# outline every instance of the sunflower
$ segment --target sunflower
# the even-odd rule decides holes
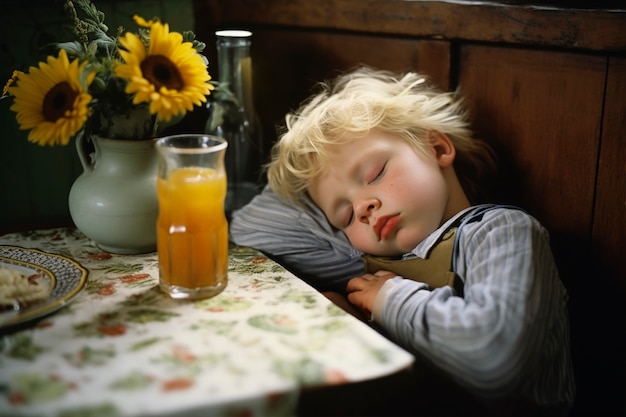
[[[147,50],[139,36],[129,32],[120,38],[120,43],[126,50],[121,49],[120,53],[124,61],[115,68],[115,75],[129,81],[124,92],[134,94],[133,103],[149,102],[150,113],[157,114],[159,119],[168,122],[174,116],[193,110],[193,106],[206,101],[206,97],[214,87],[208,82],[211,78],[202,57],[193,47],[192,42],[183,42],[182,34],[175,32],[170,33],[168,24],[163,24],[158,21],[147,21],[135,15],[135,20],[138,24],[150,27],[150,42]]]
[[[46,63],[41,61],[38,67],[31,67],[28,73],[18,73],[15,85],[7,88],[8,92],[15,97],[11,110],[17,113],[16,118],[22,130],[30,130],[28,140],[43,146],[60,144],[67,145],[69,141],[84,125],[90,113],[89,104],[93,98],[86,91],[96,75],[92,72],[85,77],[85,86],[80,83],[81,73],[85,70],[86,62],[80,65],[78,58],[70,63],[66,51],[61,49],[57,58],[49,56]]]

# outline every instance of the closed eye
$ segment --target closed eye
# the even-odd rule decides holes
[[[368,184],[374,184],[380,181],[384,176],[386,169],[386,164],[384,164],[372,180],[369,181]]]
[[[352,222],[354,218],[354,210],[350,207],[347,212],[346,210],[343,215],[339,226],[338,229],[343,230],[349,226]]]

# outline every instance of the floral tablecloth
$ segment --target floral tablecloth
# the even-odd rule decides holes
[[[115,255],[101,251],[77,230],[61,228],[11,234],[0,236],[0,244],[36,249],[73,259],[89,271],[86,286],[68,305],[17,331],[0,330],[0,416],[44,416],[233,415],[293,415],[301,388],[355,382],[382,377],[409,367],[413,360],[412,356],[330,302],[322,295],[271,260],[250,249],[231,246],[229,258],[229,282],[227,288],[214,298],[192,302],[171,300],[158,288],[158,261],[156,253],[141,255]]]

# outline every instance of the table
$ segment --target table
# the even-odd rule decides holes
[[[276,263],[253,249],[231,246],[229,253],[229,282],[227,288],[215,298],[197,301],[170,300],[158,287],[158,261],[156,253],[137,255],[117,255],[103,252],[75,228],[54,228],[0,235],[0,244],[40,250],[75,260],[88,271],[85,287],[67,305],[40,319],[17,328],[0,328],[0,415],[44,415],[48,416],[93,415],[137,416],[142,415],[217,415],[295,415],[306,393],[325,388],[358,386],[369,381],[382,381],[411,367],[414,357],[391,342],[367,325],[337,307],[321,294]]]

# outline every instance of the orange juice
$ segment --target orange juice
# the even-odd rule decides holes
[[[224,212],[224,201],[227,187],[226,176],[210,168],[186,167],[173,170],[167,179],[158,178],[157,189],[159,204],[159,215],[157,223],[157,244],[160,269],[160,281],[163,288],[175,298],[195,298],[213,295],[224,289],[227,283],[228,253],[228,227]]]

